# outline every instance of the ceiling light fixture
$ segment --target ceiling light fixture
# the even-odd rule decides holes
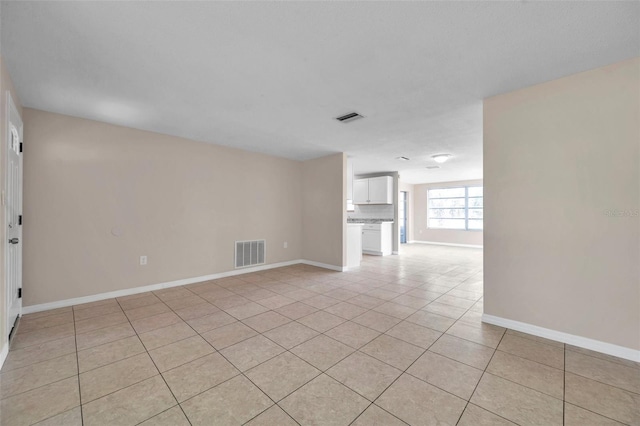
[[[409,161],[410,159],[408,157],[400,156],[401,157],[396,157],[397,160],[405,161]]]
[[[447,161],[451,156],[450,154],[437,154],[439,155],[434,155],[432,156],[433,160],[437,162],[438,163],[443,163]]]
[[[439,169],[440,167],[441,166],[433,165],[431,165],[429,166],[424,167],[427,169]]]

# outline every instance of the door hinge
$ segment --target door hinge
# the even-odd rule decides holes
[[[22,288],[19,288],[18,291],[18,298],[22,298]]]
[[[18,225],[22,225],[23,221],[22,220],[22,215],[19,215],[18,220]]]
[[[19,146],[19,152],[21,152],[22,154],[23,150],[23,143],[21,142]]]

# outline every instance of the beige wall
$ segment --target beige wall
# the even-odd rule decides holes
[[[484,104],[485,270],[484,313],[638,350],[640,345],[640,218],[637,214],[640,206],[640,58],[623,62],[487,99]],[[606,215],[611,210],[622,211],[621,216]]]
[[[414,229],[413,240],[417,241],[434,242],[453,244],[474,245],[483,246],[483,231],[472,231],[441,229],[429,229],[427,226],[427,210],[428,206],[427,199],[428,190],[431,188],[440,188],[471,185],[483,185],[483,180],[469,180],[467,181],[447,182],[428,184],[418,184],[414,185],[414,195],[413,212],[415,227]]]
[[[302,199],[302,216],[303,220],[302,255],[304,259],[329,265],[340,267],[346,266],[346,165],[347,159],[345,154],[340,153],[316,159],[305,161],[302,167],[303,192]]]
[[[300,259],[302,254],[302,163],[289,160],[31,109],[24,109],[26,152],[25,159],[24,228],[24,288],[25,306],[234,270],[234,244],[236,240],[267,239],[267,264]],[[318,168],[316,179],[332,182],[345,176],[333,163],[320,159],[314,164],[331,166]],[[148,266],[139,266],[140,255],[148,256]],[[326,262],[339,264],[340,252],[338,259],[327,257]],[[340,174],[328,179],[324,172]],[[324,235],[328,231],[321,226],[317,231]],[[324,238],[336,238],[339,246],[341,240],[332,234]],[[338,213],[343,212],[341,200]]]
[[[7,70],[0,56],[0,171],[0,190],[3,191],[2,199],[4,200],[6,158],[6,150],[8,145],[7,136],[7,124],[6,119],[7,115],[6,106],[7,108],[6,97],[7,90],[10,94],[21,116],[23,115],[20,100]],[[7,325],[5,324],[7,315],[6,308],[5,291],[6,291],[4,255],[6,237],[5,220],[5,208],[3,203],[0,209],[0,239],[3,243],[0,246],[0,352],[2,351],[8,339],[6,331]]]

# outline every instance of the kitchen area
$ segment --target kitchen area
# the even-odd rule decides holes
[[[397,172],[361,175],[354,175],[353,167],[350,161],[347,161],[347,268],[355,268],[359,266],[363,255],[373,255],[384,256],[398,253],[399,235],[397,222],[398,212],[398,176]]]

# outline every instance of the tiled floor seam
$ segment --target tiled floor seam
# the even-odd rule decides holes
[[[489,362],[483,371],[482,377],[487,371],[488,366],[495,355],[495,354],[497,350],[496,348],[490,346],[486,346],[482,344],[475,341],[463,338],[457,337],[459,336],[453,336],[466,341],[471,342],[475,344],[479,344],[483,346],[487,347],[493,350],[493,352],[490,360],[489,361]],[[466,319],[464,318],[463,318],[467,313],[473,310],[474,310],[477,312],[479,310],[475,309],[475,308],[477,304],[482,298],[479,298],[472,306],[465,310],[465,313],[457,318],[451,318],[454,322],[455,325],[458,321],[463,321]],[[442,294],[437,298],[433,300],[429,301],[425,307],[434,302],[439,300],[442,296],[443,295],[447,294],[451,291],[455,289],[459,286],[463,284],[467,281],[473,277],[471,276],[468,277],[448,290],[447,293],[444,293]],[[342,320],[344,320],[342,323],[330,329],[318,334],[319,335],[324,335],[327,337],[333,339],[331,340],[336,340],[326,335],[326,333],[333,329],[333,328],[338,327],[346,321],[352,321],[341,317]],[[387,282],[387,284],[384,284],[373,287],[371,287],[367,290],[360,293],[357,295],[361,295],[369,292],[376,288],[384,287],[390,283],[392,282]],[[342,302],[346,302],[348,303],[350,299],[357,297],[359,296],[353,296],[353,297],[346,299],[334,299],[337,301],[336,304]],[[444,333],[438,330],[434,330],[437,332],[442,334],[433,342],[435,343],[441,336],[443,334],[448,334],[449,327]],[[625,389],[620,388],[616,386],[611,385],[607,383],[603,383],[605,385],[610,386],[614,388],[620,389],[624,390],[628,392],[635,393],[632,391],[628,391]],[[77,349],[77,344],[76,347],[76,361],[79,368],[79,362],[78,355],[79,353]],[[394,299],[384,299],[383,303],[391,302],[396,303],[398,302],[393,302]],[[268,331],[260,332],[256,330],[255,331],[259,334],[257,335],[262,335],[266,338],[269,339],[263,334],[266,333]],[[411,321],[407,321],[407,318],[401,318],[393,317],[399,320],[401,322],[405,321],[409,322]],[[431,347],[430,345],[429,348],[425,349],[420,356],[416,360],[418,359],[426,353]],[[403,371],[403,374],[411,374],[406,371],[413,365],[413,363],[407,367],[407,370]],[[331,366],[324,370],[324,372],[320,374],[325,374],[329,375],[326,372],[331,368],[334,366]],[[292,393],[293,393],[300,389],[300,387],[304,386],[306,383],[305,383],[298,388],[293,390],[289,395]],[[268,312],[269,311],[278,312],[274,309],[270,309],[269,307],[265,306]],[[63,336],[53,340],[54,341],[60,339],[67,338],[70,336]],[[375,312],[376,307],[372,307],[374,308],[369,309],[362,314],[374,310]],[[579,376],[584,377],[590,380],[594,380],[592,378],[584,376],[580,374],[576,374]],[[306,290],[308,286],[298,286],[298,288]],[[378,332],[380,331],[374,330],[377,333],[388,335],[386,333],[390,330],[387,330],[383,333]],[[568,349],[565,344],[564,349],[564,354],[566,358],[566,352]],[[354,352],[351,353],[359,352],[362,353],[359,349],[353,348],[350,349],[354,349]],[[321,283],[326,281],[329,282],[329,280],[318,280],[317,282]],[[291,303],[300,302],[307,304],[303,302],[305,301],[295,300]],[[243,373],[238,373],[241,374],[245,377],[252,383],[250,379]],[[407,343],[412,344],[414,343],[407,341],[403,339],[399,339]],[[564,370],[563,378],[566,379],[566,376],[567,372],[565,371]],[[261,364],[267,362],[272,359],[273,359],[273,357],[269,359],[262,362]],[[519,357],[518,355],[509,354],[519,358],[526,359],[526,358]],[[532,389],[527,386],[522,385],[518,383],[519,386],[522,386],[526,388]],[[362,411],[356,419],[366,411],[366,409]],[[286,297],[286,293],[282,294],[277,292],[273,292],[279,294]],[[424,310],[424,307],[421,308],[414,311],[417,312],[421,310]],[[501,342],[504,337],[506,333],[503,333],[501,337]],[[585,356],[589,356],[593,358],[597,358],[599,357],[592,357],[592,356],[588,354],[584,354]],[[467,404],[464,406],[466,407],[471,403],[468,401],[471,399],[467,400]],[[288,350],[285,349],[285,351],[291,353],[298,358],[297,356]],[[74,322],[74,336],[78,336],[76,335],[75,334],[75,320]],[[144,347],[147,353],[149,353],[149,350],[148,350],[145,345]],[[307,381],[307,383],[313,380],[318,376],[313,377],[311,380]],[[343,385],[349,389],[350,389],[355,392],[355,390],[354,390],[343,384]],[[176,311],[169,307],[170,311],[176,313],[174,312]],[[321,311],[325,311],[329,307],[319,310]],[[259,304],[261,299],[257,301],[252,301]],[[197,332],[196,333],[196,334],[202,337],[202,334]],[[543,344],[547,344],[549,343],[543,342],[536,342],[539,343]],[[388,388],[386,388],[379,396],[383,394]],[[545,392],[541,392],[535,389],[533,389],[533,390],[537,392],[543,393]],[[566,401],[564,401],[564,390],[563,392],[563,402],[566,403]],[[323,292],[325,293],[317,293],[323,295],[324,295],[328,292]],[[312,305],[311,305],[307,305],[317,309],[319,309]],[[248,317],[240,321],[243,321],[252,317]],[[290,285],[295,285],[288,282],[284,282]],[[457,306],[449,305],[447,306],[453,306],[451,307],[457,308]],[[536,362],[537,364],[537,362],[538,361],[529,360],[527,361]],[[398,293],[399,295],[398,297],[405,293]],[[517,383],[510,381],[512,380],[504,379],[513,383]],[[561,370],[554,367],[550,367],[558,370]],[[476,384],[476,389],[480,381],[479,379],[478,384]],[[602,383],[602,382],[595,380],[595,382]],[[296,320],[295,322],[302,324],[300,322]],[[268,290],[268,288],[267,286],[263,287]],[[234,294],[243,295],[240,293],[236,293]],[[95,330],[91,330],[86,333],[88,333],[93,331]],[[534,339],[530,339],[528,340],[535,341],[535,339]],[[343,360],[339,360],[336,364],[342,361]],[[212,387],[215,387],[221,384],[222,383],[220,383],[215,386]],[[367,408],[371,406],[373,404],[369,404],[369,405]],[[290,415],[285,411],[287,410],[284,410],[287,415]],[[164,303],[164,300],[161,299],[160,300]],[[621,365],[625,365],[623,364],[617,363],[617,364]],[[288,395],[281,399],[281,400],[287,397]],[[207,330],[205,333],[212,330]],[[443,390],[444,392],[451,393],[449,392]],[[369,329],[371,328],[364,326],[363,326]],[[136,335],[138,335],[139,337],[139,335],[136,331]],[[240,343],[241,342],[237,342],[233,344]],[[459,362],[461,361],[454,360],[454,361]],[[615,361],[611,361],[609,362],[614,362],[615,364]],[[388,386],[390,386],[394,383],[392,381],[392,384]],[[563,405],[563,411],[564,409],[564,403]],[[571,404],[575,406],[577,404]],[[332,297],[330,296],[324,296],[327,297]],[[113,325],[108,325],[110,326],[105,326],[108,327]],[[452,296],[457,297],[457,296],[452,295]],[[447,303],[441,302],[442,303],[446,304]],[[425,327],[421,325],[419,325],[422,327]],[[502,351],[500,351],[504,353],[506,352]],[[452,358],[446,357],[447,358],[451,359]],[[390,365],[390,364],[385,363],[385,364]],[[172,368],[177,368],[177,366]],[[416,377],[412,375],[410,375],[413,377]],[[608,360],[603,360],[606,361],[610,361]],[[273,399],[269,398],[270,399],[273,401]],[[277,281],[279,280],[275,280],[273,281]],[[431,328],[427,327],[425,328],[429,328],[429,329]],[[543,364],[541,365],[545,365],[547,364]],[[475,394],[475,390],[474,388],[474,392]],[[597,413],[595,414],[599,414],[599,415],[601,414]],[[251,328],[253,327],[248,326]],[[526,339],[526,336],[522,336],[525,337]],[[538,363],[539,365],[540,364],[542,363]],[[424,381],[427,383],[429,382]],[[432,386],[434,385],[429,384]],[[156,413],[154,416],[157,415]],[[188,289],[187,289],[187,290],[191,291]],[[156,297],[158,297],[157,294]],[[411,308],[410,305],[409,308]],[[242,322],[243,324],[245,323],[243,322]],[[242,340],[243,341],[247,339]],[[276,355],[277,356],[281,354]],[[598,358],[600,359],[602,359],[602,358]],[[422,380],[419,378],[418,378],[418,379]],[[338,382],[340,382],[339,379]],[[435,386],[436,388],[438,387],[436,386]],[[207,389],[208,390],[212,388]],[[207,390],[203,391],[206,392],[206,391]],[[488,410],[487,410],[487,411],[491,412]],[[265,305],[260,305],[263,306]],[[393,328],[392,326],[391,329]],[[99,329],[94,329],[97,330]],[[554,345],[549,345],[552,346]],[[385,361],[380,361],[383,362]],[[254,368],[256,367],[251,367]],[[238,376],[233,376],[236,377]],[[473,397],[473,392],[472,395]],[[464,409],[463,412],[464,414]],[[259,413],[258,416],[260,415]]]
[[[75,376],[80,376],[77,372],[76,373],[44,384],[16,393],[0,399],[0,400],[4,400],[24,394],[50,385],[56,383],[66,380]],[[71,355],[70,353],[49,359],[41,362],[46,362],[55,359],[65,357]],[[22,367],[25,368],[30,367],[34,364],[28,366]],[[16,370],[11,370],[8,372],[15,371]]]
[[[157,349],[163,348],[170,345],[195,337],[194,335],[185,337],[160,346],[154,347],[150,349],[148,349],[144,342],[140,337],[140,336],[141,335],[136,333],[136,335],[139,339],[147,352],[153,351]],[[157,329],[155,330],[159,330],[166,327],[160,327],[162,328]],[[196,334],[201,337],[200,334]],[[121,340],[123,339],[119,339],[117,341]],[[168,326],[167,327],[172,327],[170,326],[172,325]],[[112,343],[114,342],[110,342],[108,343]],[[133,336],[128,336],[131,337]],[[129,337],[124,337],[127,338]]]
[[[356,417],[353,421],[348,424],[351,425],[355,423],[370,407],[374,405],[378,408],[382,410],[391,416],[397,419],[401,422],[407,425],[409,425],[410,424],[406,422],[378,405],[377,406],[374,402],[370,402],[370,404],[361,412]]]
[[[82,396],[80,386],[80,371],[79,354],[77,342],[77,336],[75,326],[75,310],[72,309],[72,314],[74,326],[74,340],[76,352],[77,378],[78,389],[78,393],[80,412],[81,425],[84,425],[84,416],[82,408]]]
[[[256,416],[256,417],[278,403],[275,401],[259,387],[242,371],[238,368],[228,359],[219,351],[217,351],[207,340],[207,343],[213,348],[214,352],[219,354],[227,362],[234,366],[240,373],[234,376],[203,391],[193,396],[182,402],[178,402],[173,391],[168,384],[164,378],[161,372],[160,375],[172,394],[174,398],[180,407],[183,413],[191,425],[191,421],[184,410],[182,406],[183,403],[191,399],[220,385],[225,382],[233,379],[241,375],[245,378],[251,383],[273,402],[273,404],[260,412]],[[195,330],[191,325],[185,322],[197,335],[206,341],[202,335]],[[263,361],[263,363],[268,361],[276,357],[275,356]],[[280,355],[281,353],[277,355],[276,356]],[[155,366],[155,361],[154,364]],[[256,367],[251,367],[254,368]]]
[[[115,361],[110,362],[106,364],[101,365],[82,372],[79,371],[79,375],[80,375],[94,371],[101,368],[106,367],[119,362],[122,361],[141,355],[144,352],[139,352],[141,353],[138,353],[126,356]],[[131,336],[120,339],[114,341],[106,344],[118,342],[121,340],[127,339],[134,336]],[[93,347],[92,349],[96,348],[97,347]],[[146,350],[145,348],[145,352],[147,352]]]
[[[76,375],[72,375],[62,379],[53,381],[44,385],[39,386],[20,393],[15,394],[3,399],[3,400],[18,396],[28,392],[42,388],[47,386],[67,380],[75,376],[77,378],[78,386],[78,392],[79,390],[79,377],[76,373]],[[54,417],[67,411],[69,411],[77,407],[81,407],[81,403],[79,405],[71,408],[71,409],[56,413],[44,419],[39,420],[35,423],[38,423],[48,419]]]
[[[49,340],[21,347],[13,349],[9,348],[9,352],[26,349],[34,347],[42,344],[49,343],[66,338],[70,338],[73,334],[75,337],[75,333],[59,337]],[[75,326],[74,324],[74,328],[75,330]]]
[[[383,410],[389,412],[375,403],[394,383],[401,378],[403,374],[410,374],[406,372],[410,367],[428,351],[428,347],[408,366],[403,370],[401,370],[401,374],[397,377],[387,386],[378,395],[371,403],[367,408],[368,409],[370,406],[375,404],[377,407],[383,409]],[[358,416],[358,417],[363,414],[366,410],[365,408]],[[439,338],[429,346],[430,348]],[[391,413],[388,414],[391,414],[395,417],[398,417]],[[354,420],[354,423],[356,419],[357,421],[357,416]],[[405,423],[407,423],[403,421],[405,420],[399,419]],[[428,384],[432,386],[434,385]],[[380,361],[383,362],[385,361]],[[396,368],[398,367],[393,367]]]
[[[573,374],[580,377],[587,379],[591,381],[633,394],[640,395],[640,393],[629,390],[609,383],[603,382],[576,372],[566,370],[566,364],[564,369],[562,369],[555,367],[526,358],[519,355],[504,351],[505,350],[495,349],[498,352],[504,353],[517,358],[538,364],[559,371],[563,371],[563,402],[564,400],[564,385],[566,374],[567,373]],[[489,373],[497,376],[503,379],[520,385],[552,397],[556,399],[560,399],[559,398],[541,391],[513,381],[493,373]]]
[[[624,423],[623,421],[612,418],[604,414],[599,413],[571,402],[563,401],[563,405],[564,405],[568,404],[589,412],[597,416],[606,418],[607,419],[625,426],[636,426],[636,424],[634,424]]]
[[[624,392],[627,392],[636,395],[640,396],[639,392],[632,391],[627,389],[597,380],[591,377],[585,376],[582,374],[577,373],[572,371],[566,371],[565,369],[565,377],[567,372],[568,373],[569,373],[600,384],[620,390]]]
[[[158,372],[159,375],[162,379],[165,384],[165,385],[173,397],[176,403],[180,408],[183,413],[189,422],[191,425],[191,423],[183,409],[180,405],[173,391],[166,381],[155,361],[149,352],[149,351],[142,340],[139,336],[137,332],[131,323],[131,320],[127,317],[129,321],[129,325],[134,329],[138,338],[141,342],[146,351],[147,355],[151,360],[151,361]],[[157,413],[152,416],[148,418],[139,423],[141,423],[149,419],[154,417],[161,413]],[[150,378],[147,378],[141,381],[147,380]],[[213,348],[214,350],[214,354],[215,352],[215,348]],[[173,408],[172,406],[168,409]],[[121,390],[120,388],[118,391]],[[169,309],[171,309],[170,306]],[[151,376],[154,377],[156,376]]]
[[[469,405],[471,400],[484,376],[486,373],[486,371],[497,351],[497,348],[493,353],[487,364],[484,369],[482,374],[480,378],[476,384],[473,391],[466,402],[465,407],[460,414],[456,426],[460,421],[464,413]],[[502,334],[498,347],[506,333],[506,331]],[[506,420],[511,421],[503,417],[496,413],[492,413]],[[490,410],[486,410],[490,412]]]
[[[562,374],[563,382],[563,387],[562,404],[563,422],[563,426],[565,426],[566,420],[566,373],[567,375],[566,368],[566,345],[567,344],[563,345],[563,376]]]
[[[80,335],[81,336],[86,334],[91,333],[111,327],[127,323],[128,321],[123,321],[119,322],[107,325],[103,327],[95,328],[97,329],[92,329],[88,331],[85,331],[75,334],[76,336]],[[74,330],[75,328],[75,322],[74,324]]]
[[[566,370],[561,368],[556,367],[546,364],[527,358],[523,357],[519,355],[508,352],[498,348],[495,349],[495,350],[502,353],[530,362],[532,362],[555,370],[564,372]]]
[[[410,374],[413,378],[414,376],[407,372],[415,362],[421,358],[429,349],[434,344],[446,333],[446,329],[436,340],[418,356],[414,361],[410,363],[410,365],[405,368],[399,376],[390,383],[371,403],[367,408],[367,410],[370,406],[375,404],[377,407],[382,409],[385,411],[383,408],[376,404],[375,403],[392,385],[404,374]],[[360,415],[366,411],[366,409],[362,411],[354,421],[355,422]],[[422,381],[430,385],[431,386],[437,387],[439,389],[438,387],[431,384],[423,380]],[[391,365],[384,362],[384,361],[380,361],[388,365]],[[446,391],[444,392],[446,392],[452,395],[450,392]],[[403,421],[405,420],[399,419],[405,423],[407,423]],[[455,396],[459,398],[457,395],[454,395]],[[390,413],[388,414],[392,414],[393,415],[394,414]],[[394,415],[394,417],[398,417],[396,416]],[[397,370],[397,367],[393,367],[396,368]],[[444,389],[441,389],[442,390],[444,391]],[[447,329],[448,330],[450,327]]]
[[[606,359],[601,357],[594,356],[590,354],[578,351],[568,348],[569,344],[565,344],[566,350],[575,354],[577,354],[581,355],[601,361],[609,362],[617,365],[629,368],[636,369],[640,371],[640,363],[636,362],[636,365],[630,365],[615,361],[615,360]],[[634,362],[636,361],[632,361],[630,362]]]
[[[220,354],[223,358],[241,372],[239,373],[268,398],[273,402],[273,404],[256,414],[252,419],[248,420],[249,421],[256,417],[257,417],[275,405],[282,409],[289,417],[293,417],[285,410],[277,404],[279,403],[276,401],[269,395],[265,392],[255,383],[242,371],[239,369],[229,360],[221,353]],[[281,352],[281,353],[264,361],[261,363],[247,370],[248,371],[280,355],[285,352]],[[216,387],[220,385],[219,383],[211,388],[207,389],[208,390]],[[292,392],[296,392],[299,388],[298,388]],[[287,397],[285,396],[281,400]],[[301,388],[304,384],[300,386]]]
[[[274,406],[279,408],[293,421],[297,424],[299,425],[301,424],[297,421],[285,410],[277,403],[274,404],[263,411],[259,413],[250,419],[243,423],[242,424],[243,426],[248,424],[255,419],[267,411],[274,407]]]
[[[509,333],[510,335],[521,338],[548,346],[553,347],[560,348],[560,346],[540,340],[536,339],[537,336],[533,335],[530,335],[526,333],[517,334]],[[560,343],[564,346],[567,346],[563,343],[558,341],[553,342]],[[516,331],[511,329],[507,328],[507,330]],[[498,327],[500,326],[495,326]]]
[[[156,417],[176,407],[179,407],[179,404],[177,404],[170,407],[163,411],[158,413],[151,417],[141,421],[135,424],[137,426],[142,424],[147,421]],[[191,425],[191,422],[188,423]]]
[[[160,376],[171,393],[176,402],[176,406],[177,406],[178,406],[189,423],[190,425],[192,424],[183,408],[176,397],[173,391],[162,374],[160,372]],[[158,413],[153,416],[149,418],[144,420],[145,421],[150,419],[162,413]],[[174,406],[166,410],[164,411],[166,411],[174,407],[176,407]],[[156,368],[158,368],[157,366],[156,364]],[[155,361],[154,364],[155,366]]]
[[[282,409],[289,417],[293,417],[282,407],[281,408],[279,404],[278,406],[278,402],[283,400],[287,397],[295,392],[316,378],[323,374],[326,374],[326,370],[327,371],[340,362],[345,358],[343,358],[341,359],[324,370],[321,370],[311,364],[307,361],[301,358],[291,351],[290,349],[294,349],[295,347],[299,346],[320,335],[325,335],[326,332],[331,330],[332,329],[341,325],[342,324],[344,324],[344,322],[330,329],[325,331],[325,333],[323,333],[317,332],[319,333],[318,336],[315,336],[289,349],[283,348],[285,351],[260,363],[248,370],[246,371],[250,371],[250,370],[259,366],[271,360],[276,357],[281,355],[285,352],[287,352],[295,356],[312,367],[320,371],[320,374],[317,375],[313,378],[303,384],[286,395],[282,398],[277,401],[273,400],[270,396],[265,393],[274,403],[276,405]],[[241,374],[251,382],[255,386],[262,391],[263,390],[252,381],[248,378],[244,372],[240,372],[240,374]],[[278,343],[270,339],[262,333],[257,332],[259,333],[259,334],[276,344]],[[205,392],[224,383],[225,382],[222,382],[202,392],[201,393]],[[342,382],[338,381],[338,383],[340,383],[344,386],[353,391],[357,393],[356,391],[350,388]],[[234,364],[229,361],[226,357],[218,351],[223,358],[235,366]],[[299,322],[295,320],[293,320],[289,322],[298,322],[298,323],[302,325],[305,325]],[[351,353],[358,352],[360,351],[356,349]],[[336,340],[327,335],[326,337],[330,338],[335,341]],[[255,337],[257,336],[253,336],[243,340],[247,340],[250,338]],[[257,415],[254,418],[262,414],[262,412]],[[194,395],[193,397],[189,398],[190,399],[198,395]],[[252,317],[247,317],[249,318],[244,318],[247,319]],[[241,342],[236,342],[236,344],[239,343]],[[347,357],[351,355],[352,354],[348,355],[347,356]],[[331,377],[332,376],[327,375],[327,376]],[[321,311],[322,311],[322,309],[318,310]],[[340,342],[336,341],[337,342],[343,344]],[[369,310],[373,310],[373,307],[372,309]],[[237,377],[237,374],[236,376],[233,377]],[[336,379],[331,378],[334,380]],[[256,332],[258,331],[256,330],[255,330]],[[298,423],[297,420],[296,423]],[[307,305],[310,306],[312,305]],[[259,315],[261,314],[256,314]],[[234,345],[229,345],[232,346]],[[182,401],[185,402],[187,401]]]
[[[4,371],[0,374],[0,377],[5,374],[11,372],[24,368],[37,366],[37,365],[63,357],[68,356],[73,354],[75,352],[69,352],[54,357],[39,361],[10,370]],[[71,336],[67,336],[66,338],[70,337]],[[0,398],[3,399],[7,399],[5,398]]]
[[[447,331],[456,323],[454,323],[443,332],[442,333],[435,341],[431,343],[431,345],[422,352],[407,368],[403,370],[401,374],[395,379],[376,397],[372,403],[373,405],[396,381],[404,374],[408,374],[412,377],[416,377],[409,373],[408,372],[408,371],[414,363],[421,358],[425,353],[429,351],[429,350],[442,336],[446,334],[446,330]],[[430,383],[417,377],[416,378],[418,379],[425,383],[429,384],[427,385],[433,386],[443,391],[460,399],[464,399],[465,398],[460,398],[459,396],[452,393]],[[468,405],[468,401],[472,398],[470,397],[467,401],[467,405]],[[380,408],[383,408],[379,406],[380,405],[375,404]],[[461,416],[463,412],[464,414],[464,409],[461,413]],[[495,355],[495,351],[494,349],[494,353]],[[465,408],[466,410],[466,406],[465,404]],[[475,388],[474,391],[475,393]]]

